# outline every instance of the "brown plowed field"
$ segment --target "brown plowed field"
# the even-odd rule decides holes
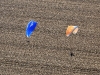
[[[100,0],[0,0],[0,75],[100,75]],[[25,33],[27,23],[31,20],[34,20],[38,22],[38,25],[34,32],[30,38],[26,38]],[[79,27],[79,30],[77,34],[66,37],[65,33],[68,25],[75,25]],[[74,56],[70,56],[71,52],[75,55]]]

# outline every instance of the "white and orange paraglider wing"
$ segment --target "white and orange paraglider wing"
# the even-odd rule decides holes
[[[66,31],[66,36],[69,36],[73,31],[73,34],[76,34],[78,30],[78,27],[76,26],[68,26],[67,30]]]

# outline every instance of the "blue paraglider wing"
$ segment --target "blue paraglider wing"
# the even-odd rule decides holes
[[[30,37],[33,32],[35,29],[37,25],[37,22],[36,22],[32,20],[27,24],[26,32],[26,36],[29,37]]]

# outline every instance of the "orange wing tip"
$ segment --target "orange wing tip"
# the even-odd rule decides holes
[[[65,35],[68,37],[70,35]]]

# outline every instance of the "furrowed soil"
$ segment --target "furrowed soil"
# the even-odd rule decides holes
[[[100,0],[0,0],[0,75],[100,75]],[[38,24],[35,30],[29,39],[26,37],[25,32],[27,24],[30,20],[34,20],[38,22]],[[69,25],[74,25],[79,27],[79,31],[76,35],[72,34],[68,37],[66,35],[66,30],[68,26]]]

